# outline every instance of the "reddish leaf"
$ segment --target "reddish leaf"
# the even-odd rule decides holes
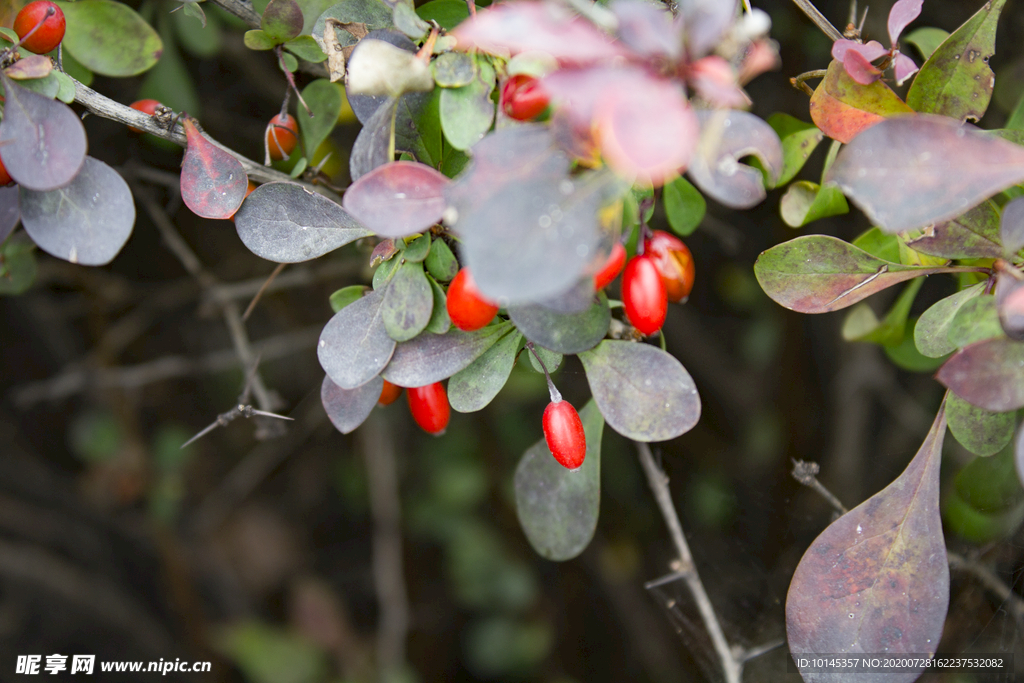
[[[796,238],[763,252],[754,265],[755,275],[762,288],[770,298],[786,308],[804,313],[823,313],[838,310],[854,304],[883,289],[915,277],[941,272],[942,268],[916,267],[887,262],[837,238],[820,235],[811,235]]]
[[[813,121],[826,135],[847,144],[859,133],[891,116],[912,113],[911,109],[880,80],[866,86],[859,84],[848,74],[841,63],[835,61],[830,64],[826,75],[814,92],[810,102],[810,113]]]
[[[950,118],[930,115],[900,117],[885,121],[863,133],[841,151],[826,176],[826,180],[836,182],[876,225],[889,232],[897,232],[953,219],[990,196],[1024,179],[1024,148],[997,137],[990,136]]]
[[[923,0],[898,0],[891,8],[888,18],[887,26],[890,39],[892,45],[896,45],[904,29],[921,14]]]
[[[457,27],[453,34],[457,38],[459,49],[464,50],[474,47],[491,53],[534,51],[547,53],[564,63],[583,63],[612,60],[617,57],[627,57],[629,52],[607,35],[563,6],[552,2],[525,1],[498,5],[481,11]]]
[[[757,156],[773,184],[783,167],[783,157],[781,143],[775,131],[764,121],[747,112],[731,110],[703,111],[698,113],[701,126],[701,140],[688,171],[692,180],[703,192],[730,208],[750,208],[765,199],[764,176],[756,169],[738,162],[740,158],[750,155]]]
[[[5,74],[11,78],[20,80],[42,78],[48,75],[53,69],[53,63],[48,55],[32,55],[19,60],[5,70]]]
[[[971,344],[954,355],[938,370],[937,379],[961,398],[974,405],[993,412],[1004,412],[1024,407],[1024,344],[1001,336]]]
[[[942,406],[919,451],[903,473],[889,486],[833,523],[811,544],[797,567],[788,592],[786,608],[788,642],[793,654],[835,654],[858,653],[916,654],[935,653],[941,635],[949,601],[949,572],[939,507],[939,475],[942,445],[946,429],[945,410]],[[888,674],[884,679],[890,683],[912,683],[921,673],[917,671]],[[803,672],[805,682],[846,680],[840,675]]]
[[[87,139],[80,118],[67,105],[21,87],[4,77],[5,98],[4,117],[0,127],[0,158],[12,178],[22,187],[38,191],[50,191],[64,186],[72,181],[84,164],[87,145]]]
[[[187,139],[187,147],[182,166],[180,186],[182,198],[187,207],[199,216],[212,219],[226,219],[235,214],[245,197],[248,181],[245,171],[238,159],[215,145],[200,132],[189,118],[185,118],[183,123]]]
[[[440,220],[446,206],[444,190],[452,182],[438,171],[421,163],[405,161],[395,161],[379,167],[361,177],[347,189],[343,198],[343,207],[371,231],[386,237],[402,237],[424,231]]]

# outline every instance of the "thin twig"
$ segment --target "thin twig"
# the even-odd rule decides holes
[[[727,683],[741,683],[743,662],[735,657],[722,629],[712,604],[697,571],[672,500],[668,484],[668,478],[655,462],[649,446],[645,443],[636,442],[639,459],[676,549],[679,558],[670,565],[672,569],[684,581],[693,597],[717,654]]]
[[[848,511],[838,498],[819,482],[816,476],[820,470],[820,466],[815,462],[795,460],[794,458],[793,463],[794,467],[790,475],[800,483],[811,488],[821,496],[841,515],[846,514]]]
[[[265,291],[286,266],[286,263],[279,263],[258,290],[242,315],[242,322],[247,321],[252,312]]]
[[[392,681],[405,666],[405,646],[409,625],[409,607],[403,568],[399,481],[395,449],[382,414],[375,411],[359,431],[362,450],[367,470],[370,500],[374,528],[372,546],[374,580],[380,612],[377,634],[377,661],[380,681]]]
[[[837,40],[844,39],[842,33],[835,28],[831,23],[814,5],[810,0],[793,0],[796,5],[819,27],[833,42]]]

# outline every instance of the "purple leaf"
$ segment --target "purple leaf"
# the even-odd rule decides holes
[[[593,304],[583,311],[575,313],[559,313],[541,305],[533,304],[508,308],[509,317],[526,338],[547,349],[564,354],[575,354],[593,348],[606,336],[610,322],[610,313],[605,295],[601,292],[596,298],[592,296]],[[593,295],[593,285],[588,279],[586,283]]]
[[[388,98],[375,112],[362,128],[353,146],[350,159],[350,175],[353,180],[357,180],[374,169],[393,161],[395,153],[395,125],[398,102],[397,98]]]
[[[698,111],[701,128],[701,141],[688,169],[689,176],[699,188],[714,199],[731,208],[750,208],[763,200],[766,194],[762,172],[737,161],[747,155],[757,156],[774,184],[783,164],[782,146],[777,134],[767,123],[746,111]]]
[[[990,136],[950,118],[931,115],[914,115],[884,120],[863,132],[841,151],[826,176],[827,181],[836,182],[876,225],[889,232],[898,232],[952,219],[994,194],[1024,179],[1024,149],[1002,139]]]
[[[439,221],[446,207],[444,191],[452,183],[443,174],[421,163],[405,161],[395,161],[379,167],[361,177],[347,189],[343,198],[343,207],[371,231],[383,237],[402,237],[422,232]]]
[[[235,227],[240,238],[247,248],[261,258],[280,263],[295,263],[310,260],[371,234],[336,202],[293,183],[275,182],[261,185],[248,197],[234,217]]]
[[[3,82],[5,90],[4,116],[0,129],[0,158],[11,176],[20,186],[37,191],[53,190],[69,184],[83,166],[87,148],[87,139],[81,120],[67,105],[31,91],[4,77]]]
[[[468,366],[506,335],[514,332],[513,326],[505,321],[471,332],[465,332],[454,328],[443,335],[424,333],[409,341],[398,344],[393,357],[383,372],[383,377],[394,384],[404,387],[421,387],[446,379]]]
[[[91,157],[86,157],[85,163],[80,171],[70,183],[58,189],[42,192],[21,187],[19,201],[22,223],[27,233],[39,247],[51,255],[75,263],[92,266],[105,265],[114,259],[131,235],[135,219],[135,207],[130,189],[122,177],[108,165]]]
[[[908,78],[920,69],[911,58],[901,53],[897,53],[894,59],[894,73],[897,85],[902,85]]]
[[[376,377],[392,357],[397,343],[388,335],[382,320],[381,311],[384,295],[378,291],[372,291],[360,299],[350,304],[333,316],[322,331],[317,350],[320,363],[332,381],[343,389],[356,389]]]
[[[916,19],[920,15],[922,8],[923,0],[898,0],[891,8],[888,19],[888,31],[891,43],[894,47],[897,45],[899,38],[906,26]]]
[[[787,635],[792,654],[864,653],[913,654],[934,653],[939,643],[949,602],[949,571],[939,507],[939,475],[942,445],[946,429],[945,410],[942,406],[919,451],[903,473],[886,488],[834,522],[812,543],[797,567],[788,592],[786,607]],[[887,683],[911,683],[920,676],[920,670],[885,675]],[[808,683],[839,680],[836,674],[801,673]]]
[[[870,41],[867,43],[860,43],[856,41],[847,39],[841,39],[834,42],[831,53],[834,59],[844,63],[847,53],[852,52],[857,53],[867,61],[871,62],[884,55],[888,54],[888,50],[876,41]]]
[[[343,389],[334,383],[329,376],[325,376],[321,390],[321,399],[325,410],[332,424],[343,434],[350,433],[363,423],[370,414],[378,401],[383,387],[383,379],[378,376],[354,389]]]
[[[862,85],[870,85],[880,78],[882,71],[873,65],[857,50],[849,49],[844,56],[843,65],[846,71],[854,81]]]
[[[574,14],[567,8],[553,2],[525,1],[498,5],[479,12],[474,16],[460,24],[452,34],[458,39],[458,49],[464,50],[474,47],[490,53],[534,51],[546,53],[563,63],[581,64],[629,57],[629,52],[590,23]]]
[[[1001,336],[971,344],[954,355],[941,367],[936,377],[942,384],[969,403],[993,412],[1004,412],[1024,407],[1024,344]]]
[[[180,184],[182,200],[189,209],[199,216],[212,219],[226,219],[234,215],[244,199],[248,183],[247,176],[239,160],[231,154],[216,146],[200,132],[188,117],[182,121],[187,137],[187,145],[180,178]]]
[[[685,0],[679,5],[680,22],[685,30],[685,40],[687,52],[691,60],[695,60],[709,53],[718,44],[725,33],[736,20],[738,0]]]
[[[677,61],[681,55],[682,46],[679,33],[673,22],[671,14],[663,7],[654,5],[644,0],[616,0],[610,4],[610,9],[618,20],[617,36],[621,42],[637,54],[646,57],[663,57],[672,62]]]
[[[997,274],[996,294],[995,298],[1001,327],[1004,333],[1009,337],[1017,341],[1024,341],[1024,281],[1018,280],[1019,274],[1006,270],[1000,270]]]
[[[1011,256],[1024,248],[1024,197],[1017,197],[1003,207],[999,235],[1005,254]]]

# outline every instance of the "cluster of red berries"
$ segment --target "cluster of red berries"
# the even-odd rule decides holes
[[[685,300],[692,289],[695,277],[695,269],[691,252],[679,238],[662,231],[655,231],[643,241],[643,251],[626,262],[626,252],[622,244],[616,244],[606,262],[595,276],[595,289],[602,289],[613,281],[625,265],[622,283],[622,298],[626,316],[633,327],[646,336],[659,331],[666,319],[668,302],[678,303]]]

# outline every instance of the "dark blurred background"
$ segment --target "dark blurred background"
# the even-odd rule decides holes
[[[691,600],[673,583],[648,592],[642,584],[667,573],[673,549],[629,441],[604,430],[601,515],[595,539],[579,558],[559,565],[537,557],[518,526],[511,481],[518,458],[541,437],[540,417],[547,400],[543,377],[521,362],[497,400],[477,415],[454,415],[446,436],[434,439],[415,428],[404,400],[379,410],[352,436],[339,435],[322,412],[315,340],[332,313],[327,298],[336,288],[369,280],[369,245],[357,245],[284,270],[245,324],[261,377],[278,411],[296,418],[279,437],[260,441],[256,421],[236,420],[181,451],[183,442],[233,406],[246,381],[224,322],[223,305],[244,308],[274,268],[242,246],[230,222],[197,219],[174,196],[181,152],[130,134],[116,123],[88,117],[90,153],[120,169],[138,189],[136,230],[121,255],[107,268],[82,268],[40,253],[37,281],[25,295],[0,299],[0,680],[12,680],[17,654],[96,654],[99,660],[212,660],[213,673],[168,675],[167,680],[281,683],[437,681],[648,682],[719,680],[714,655]],[[832,518],[827,504],[788,476],[793,458],[820,462],[822,481],[850,508],[888,484],[909,462],[933,419],[942,391],[929,374],[898,371],[878,347],[841,340],[842,314],[807,316],[787,312],[763,296],[750,268],[760,251],[799,234],[781,223],[776,190],[763,205],[742,214],[715,205],[689,242],[699,273],[689,304],[672,307],[665,329],[669,348],[694,375],[704,403],[703,417],[692,433],[656,447],[696,560],[730,641],[749,648],[785,638],[784,605],[789,579],[803,551]],[[213,37],[194,39],[198,25],[165,1],[139,7],[169,42],[158,77],[96,81],[92,87],[124,104],[155,91],[183,100],[212,136],[253,159],[261,159],[264,126],[280,107],[286,84],[271,55],[244,49],[241,28],[206,2]],[[784,66],[748,86],[758,116],[783,111],[808,121],[807,96],[789,86],[789,77],[828,65],[830,43],[790,2],[753,2],[771,15]],[[950,611],[940,652],[1021,652],[1022,629],[1001,598],[964,574],[954,573]],[[1020,595],[1024,538],[1018,533],[978,549],[950,536],[949,547],[977,555]],[[1024,34],[1024,11],[1012,0],[1002,18],[993,67],[1016,73],[1014,49]],[[978,8],[980,2],[927,0],[917,25],[954,29]],[[170,250],[153,215],[167,217],[210,277],[202,287]],[[748,664],[745,681],[787,681],[784,646]],[[347,156],[359,124],[345,123],[329,141],[336,183],[346,185]],[[579,407],[590,397],[580,364],[572,358],[555,375],[565,396]],[[870,225],[857,211],[803,229],[851,239]],[[376,588],[391,566],[373,552],[400,544],[401,593]],[[914,314],[953,290],[953,282],[933,277],[917,300]],[[1015,102],[1017,91],[997,97],[982,125],[998,128]],[[866,34],[886,43],[884,24],[891,2],[872,4]],[[387,524],[396,501],[379,464],[396,461],[401,526]],[[850,10],[846,2],[822,2],[818,7],[842,30]],[[944,474],[952,475],[971,457],[949,439]],[[400,623],[381,623],[381,600],[408,616],[407,641]],[[825,151],[824,143],[799,177],[817,180]],[[871,302],[882,313],[896,291]]]

